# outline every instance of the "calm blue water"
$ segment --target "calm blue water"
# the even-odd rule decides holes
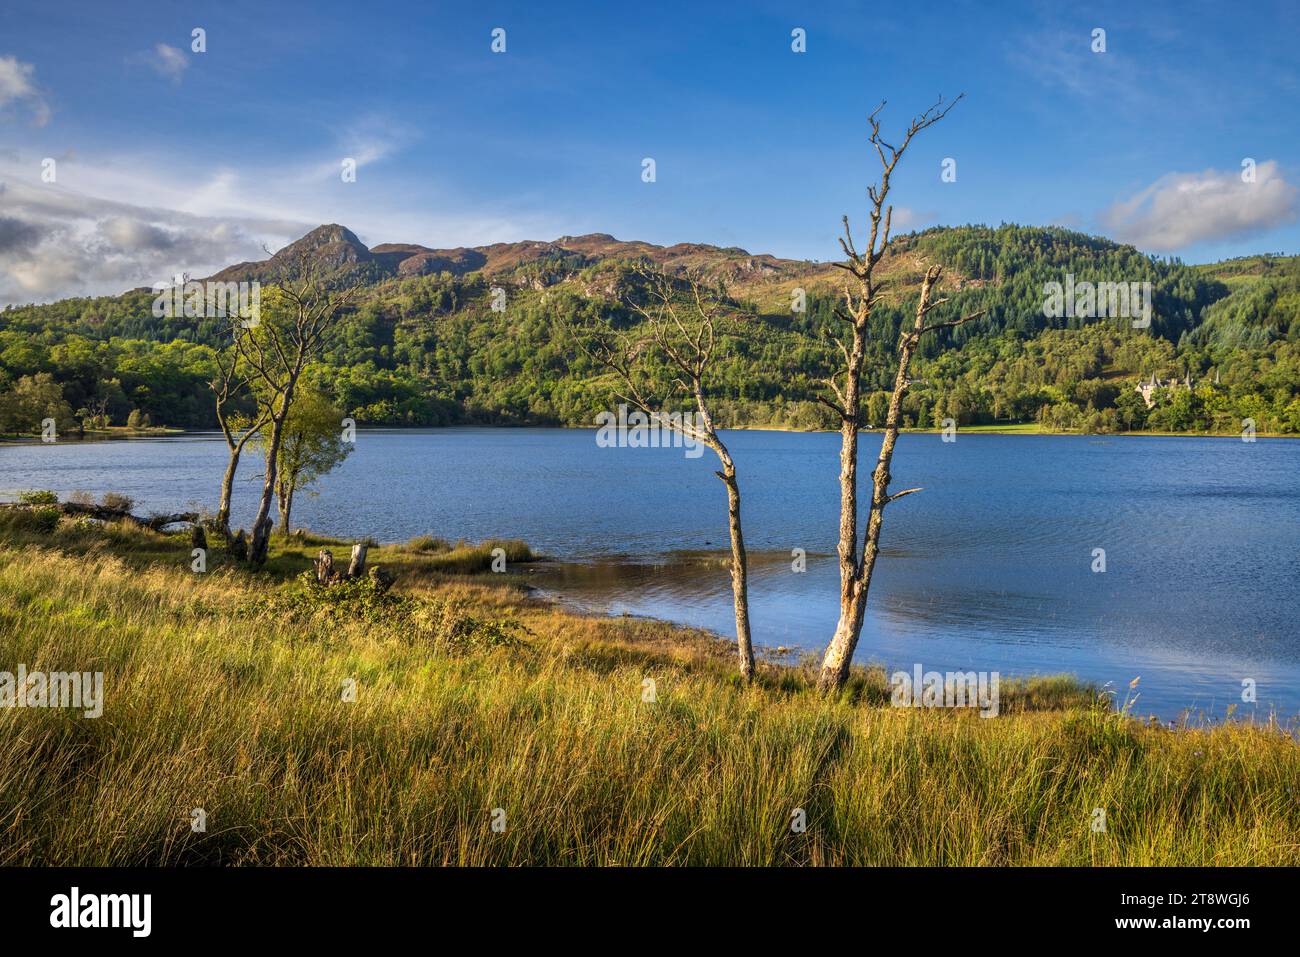
[[[1219,715],[1240,697],[1243,678],[1257,681],[1260,715],[1273,706],[1284,718],[1300,713],[1300,643],[1294,607],[1300,575],[1300,441],[1235,439],[962,435],[947,445],[936,435],[903,435],[895,455],[895,488],[926,487],[890,507],[858,659],[904,668],[996,670],[1006,675],[1066,671],[1123,688],[1140,674],[1138,710],[1173,718],[1185,707]],[[454,538],[516,537],[565,562],[534,573],[537,584],[585,608],[665,617],[734,635],[728,574],[717,562],[700,562],[697,552],[723,551],[727,541],[725,495],[710,454],[689,460],[680,449],[598,449],[593,430],[456,429],[360,432],[353,456],[294,507],[296,523],[325,533],[400,541],[423,532]],[[817,649],[827,642],[837,616],[837,573],[833,559],[838,513],[838,435],[738,431],[725,435],[740,469],[746,537],[752,553],[751,612],[757,640],[768,646]],[[0,446],[0,494],[27,488],[125,492],[141,510],[214,505],[226,451],[219,435]],[[259,459],[249,456],[236,489],[236,521],[248,525],[257,492]],[[865,435],[861,470],[868,476],[880,436]],[[807,572],[791,571],[793,548],[808,552]],[[1105,549],[1106,572],[1090,570],[1097,548]]]

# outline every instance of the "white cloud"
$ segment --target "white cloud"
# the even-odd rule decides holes
[[[21,104],[31,111],[34,124],[38,126],[44,126],[50,118],[50,108],[33,80],[35,69],[34,65],[21,62],[12,56],[0,56],[0,110],[5,110],[12,104]]]
[[[30,160],[22,164],[0,161],[4,206],[0,221],[0,304],[46,301],[76,295],[116,294],[130,288],[164,282],[182,271],[203,277],[235,262],[264,258],[263,245],[277,247],[307,231],[315,222],[262,217],[202,215],[164,206],[109,199],[23,175],[33,167]],[[146,183],[131,184],[117,176],[114,196],[150,196]],[[153,179],[153,196],[170,194],[157,170],[144,173]],[[76,178],[67,165],[60,165],[60,179]]]
[[[34,69],[34,65],[22,63],[12,56],[0,57],[0,105],[5,105],[11,101],[35,95],[35,88],[31,80]]]
[[[1102,221],[1116,238],[1152,251],[1175,251],[1198,241],[1217,240],[1261,232],[1297,219],[1297,188],[1285,180],[1276,162],[1272,160],[1257,164],[1254,182],[1243,182],[1241,171],[1208,170],[1198,173],[1170,173],[1128,199],[1115,203],[1101,214]]]
[[[173,155],[80,153],[59,159],[57,184],[40,181],[40,155],[7,148],[0,155],[0,304],[50,301],[71,296],[117,294],[131,288],[166,281],[181,271],[202,278],[237,262],[265,259],[264,248],[277,249],[323,223],[338,222],[352,229],[368,246],[383,242],[415,242],[438,248],[535,238],[583,231],[548,216],[519,215],[517,203],[505,198],[502,211],[467,202],[433,187],[427,179],[414,183],[369,177],[370,188],[338,182],[338,164],[317,154],[262,166],[183,167]],[[367,157],[396,148],[392,135],[384,146],[357,151]],[[318,177],[328,167],[330,183]],[[359,124],[373,133],[377,124]]]
[[[893,208],[891,220],[891,228],[893,232],[898,233],[908,230],[915,229],[927,223],[933,222],[937,217],[937,213],[931,210],[919,210],[906,206],[897,206]]]
[[[342,159],[354,160],[357,170],[381,161],[396,153],[417,137],[417,133],[402,123],[382,114],[370,114],[342,127],[332,130],[337,141],[338,157],[327,159],[304,170],[302,175],[310,179],[332,182],[339,182]]]
[[[189,65],[189,59],[180,49],[163,43],[157,43],[154,49],[154,55],[147,60],[150,66],[160,74],[178,84]]]

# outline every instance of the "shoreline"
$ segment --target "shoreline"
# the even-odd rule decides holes
[[[1152,437],[1165,438],[1226,438],[1242,440],[1241,432],[1205,432],[1195,431],[1169,432],[1147,431],[1087,432],[1043,430],[1035,424],[957,426],[955,435],[1000,435],[1093,438]],[[370,425],[362,424],[357,425],[358,431],[402,433],[441,430],[496,430],[505,431],[531,429],[562,431],[598,431],[600,427],[593,425],[556,425],[536,423],[506,424],[459,423],[451,425],[410,426]],[[188,429],[168,427],[159,427],[146,430],[118,429],[60,436],[56,442],[111,441],[144,438],[221,435],[218,429]],[[802,434],[840,434],[834,429],[802,429],[773,425],[751,426],[720,427],[719,432],[764,432]],[[25,444],[57,444],[44,442],[38,435],[0,434],[0,443]],[[1255,438],[1284,439],[1300,439],[1300,433],[1255,432]],[[944,429],[899,428],[899,434],[918,434],[941,435]],[[884,428],[861,428],[859,434],[883,434]]]

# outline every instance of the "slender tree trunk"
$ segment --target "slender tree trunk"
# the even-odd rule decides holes
[[[847,679],[851,662],[862,628],[866,604],[878,551],[884,508],[889,502],[890,467],[900,427],[902,399],[909,385],[908,370],[923,328],[934,278],[928,273],[923,283],[913,328],[902,334],[899,350],[898,366],[877,464],[872,477],[873,487],[861,562],[856,561],[857,508],[858,382],[865,339],[865,323],[855,326],[853,348],[850,353],[849,378],[845,391],[846,409],[853,418],[846,417],[842,425],[841,486],[842,503],[839,551],[841,578],[841,611],[835,632],[825,655],[817,687],[824,692],[840,689]]]
[[[233,492],[233,486],[244,447],[255,432],[255,428],[249,428],[237,442],[228,440],[229,448],[229,455],[227,467],[223,476],[220,500],[217,517],[218,525],[228,538],[230,534],[229,522]]]
[[[231,443],[229,450],[229,457],[227,466],[222,480],[219,506],[217,514],[217,525],[228,539],[230,534],[229,522],[234,481],[242,449]]]
[[[250,564],[257,568],[266,561],[273,524],[270,515],[277,477],[278,459],[283,433],[284,422],[287,417],[296,381],[296,374],[284,390],[279,413],[271,416],[271,433],[268,443],[264,481],[258,509],[254,522],[249,557]]]
[[[860,417],[860,381],[865,352],[865,319],[854,324],[852,340],[846,368],[847,374],[843,398],[844,417],[841,422],[840,484],[841,498],[839,537],[837,551],[840,576],[840,614],[834,635],[826,653],[818,684],[820,691],[840,687],[847,676],[852,654],[860,633],[865,605],[865,594],[859,586],[857,554],[858,504],[857,476]]]
[[[227,419],[222,410],[223,399],[219,395],[216,411],[219,423],[228,448],[229,456],[227,466],[222,480],[217,518],[217,524],[227,539],[230,538],[229,520],[234,481],[242,448],[242,442],[236,442]]]
[[[289,535],[289,495],[286,487],[284,481],[278,481],[276,489],[276,497],[280,522],[280,526],[281,534],[287,539]]]
[[[742,678],[747,682],[753,681],[755,665],[748,610],[747,579],[747,556],[741,524],[741,499],[734,464],[724,449],[722,455],[724,468],[718,474],[727,488],[730,538],[732,556],[731,573],[739,659]]]
[[[247,443],[264,424],[260,420],[251,425],[236,441],[224,415],[219,414],[219,420],[229,451],[228,463],[222,480],[219,505],[217,515],[217,523],[226,538],[230,537],[229,521],[233,494],[233,485],[243,450]]]
[[[868,592],[876,559],[884,506],[917,488],[889,495],[890,465],[898,433],[903,395],[908,387],[907,369],[920,337],[927,329],[923,318],[934,305],[930,301],[931,290],[943,272],[936,264],[926,270],[913,329],[901,335],[898,368],[876,469],[873,474],[873,491],[861,558],[857,552],[857,483],[858,435],[861,424],[861,378],[868,324],[886,281],[876,282],[873,271],[889,249],[893,208],[888,202],[891,177],[914,135],[942,120],[961,98],[961,94],[945,106],[942,95],[934,105],[911,120],[899,147],[893,146],[881,136],[879,118],[884,102],[869,115],[870,141],[883,166],[879,184],[867,188],[871,202],[869,243],[863,252],[857,251],[846,215],[843,219],[844,235],[840,242],[848,262],[840,265],[857,279],[859,290],[855,295],[847,285],[844,293],[847,310],[836,310],[837,317],[850,324],[853,338],[848,346],[835,337],[844,352],[846,380],[842,392],[832,376],[828,383],[840,402],[835,407],[841,418],[841,514],[838,549],[840,576],[840,617],[824,658],[817,685],[824,693],[844,686],[862,627]],[[951,326],[978,317],[979,313],[939,326]]]
[[[748,566],[741,521],[741,498],[735,466],[726,446],[718,437],[704,396],[702,383],[697,375],[691,386],[703,428],[705,442],[717,455],[723,468],[715,473],[727,487],[730,542],[732,555],[731,570],[739,661],[742,678],[747,683],[753,680],[755,664],[748,610],[747,576]]]

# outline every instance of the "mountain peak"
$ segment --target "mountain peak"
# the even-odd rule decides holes
[[[272,260],[281,260],[305,254],[312,254],[334,267],[368,261],[373,258],[370,251],[352,231],[341,225],[336,223],[321,225],[274,254]]]
[[[329,270],[373,262],[377,258],[350,229],[336,223],[330,223],[316,227],[297,240],[288,244],[273,254],[269,260],[232,265],[208,278],[215,281],[242,281],[251,279],[266,280],[273,276],[284,262],[307,256]]]

